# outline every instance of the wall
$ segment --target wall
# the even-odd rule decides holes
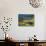
[[[38,8],[34,8],[31,6],[30,5],[28,0],[0,0],[0,20],[1,18],[1,17],[5,16],[8,17],[12,17],[13,19],[12,25],[10,31],[8,31],[8,35],[9,33],[11,38],[12,36],[14,40],[16,37],[16,40],[26,40],[30,38],[28,37],[32,37],[35,33],[37,35],[37,39],[41,40],[45,40],[45,36],[44,35],[46,34],[45,31],[45,18],[46,12],[45,14],[46,10],[46,6],[44,4],[42,5],[43,7]],[[35,16],[35,26],[33,27],[19,27],[18,24],[18,14],[34,14]],[[5,34],[1,31],[0,30],[0,35],[2,35],[2,33]],[[4,39],[4,37],[0,36],[0,39]]]

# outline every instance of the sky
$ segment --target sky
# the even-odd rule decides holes
[[[34,16],[33,14],[19,14],[19,18],[27,19],[31,19],[35,17]]]

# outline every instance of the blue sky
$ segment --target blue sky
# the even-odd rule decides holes
[[[31,19],[35,16],[32,14],[19,14],[19,18],[27,19]]]

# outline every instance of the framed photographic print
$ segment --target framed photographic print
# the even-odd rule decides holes
[[[34,26],[34,14],[19,14],[18,17],[18,26]]]

